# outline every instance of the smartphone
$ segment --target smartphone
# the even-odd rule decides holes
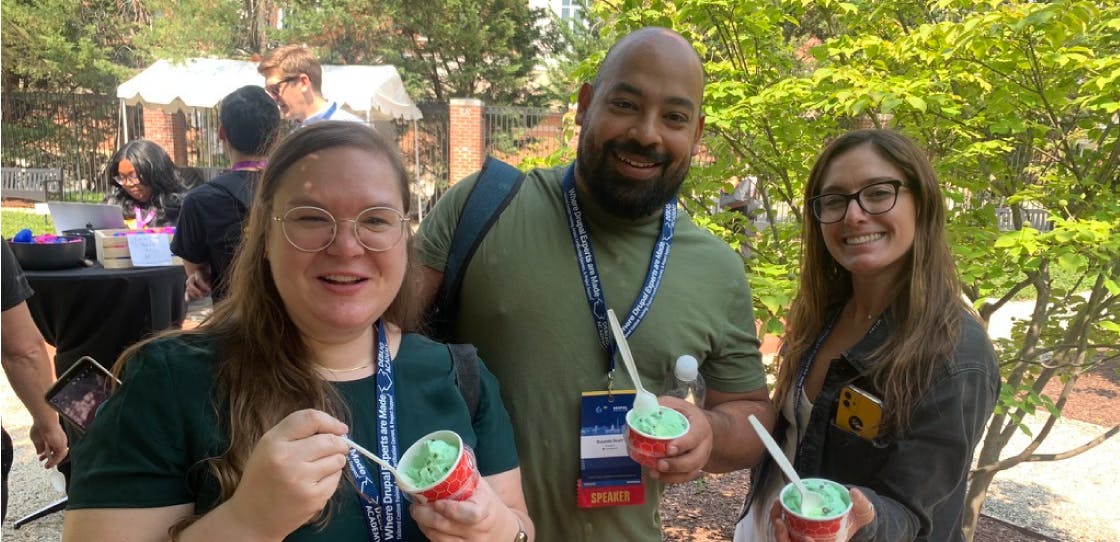
[[[867,440],[872,440],[879,436],[879,427],[882,416],[882,400],[868,392],[853,385],[846,385],[841,389],[834,423],[840,428],[855,434]]]
[[[113,382],[120,383],[111,373],[90,356],[84,356],[72,365],[48,390],[45,396],[47,403],[55,409],[67,420],[82,432],[88,428],[102,403],[107,400],[111,392]]]

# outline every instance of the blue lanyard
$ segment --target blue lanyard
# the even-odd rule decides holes
[[[801,417],[800,399],[804,394],[804,382],[820,347],[831,331],[841,311],[837,310],[825,323],[825,325],[814,344],[805,354],[802,359],[800,364],[798,378],[796,384],[793,409],[797,428],[797,446],[800,447],[800,437],[802,433],[803,421]]]
[[[820,347],[831,331],[842,310],[842,307],[834,313],[825,323],[825,325],[813,346],[805,355],[801,360],[796,387],[794,410],[798,433],[797,434],[798,446],[800,446],[800,438],[802,434],[803,421],[801,418],[800,399],[804,394],[804,383],[808,373],[812,366]],[[874,322],[865,335],[869,334],[873,331],[880,325],[882,318],[880,317]]]
[[[366,467],[364,460],[352,448],[349,452],[348,464],[360,493],[357,500],[364,510],[370,542],[402,540],[402,500],[400,492],[389,472],[379,467],[379,485]],[[399,453],[396,422],[395,399],[393,388],[393,371],[388,343],[383,323],[380,319],[377,324],[378,339],[377,350],[376,378],[378,413],[377,448],[379,456],[394,464],[398,461]]]
[[[607,307],[600,277],[594,255],[586,218],[580,207],[574,177],[574,163],[565,172],[562,183],[563,197],[572,239],[590,310],[594,320],[600,343],[608,355],[608,372],[613,371],[615,347],[612,342],[610,327],[606,312]],[[648,312],[660,285],[668,260],[674,234],[677,212],[676,197],[664,204],[660,234],[652,252],[648,271],[640,293],[621,324],[625,336],[630,337]]]

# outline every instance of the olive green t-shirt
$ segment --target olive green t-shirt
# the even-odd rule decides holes
[[[576,506],[576,487],[580,464],[580,392],[607,389],[608,358],[600,343],[586,297],[562,200],[561,179],[565,167],[531,170],[519,190],[479,246],[463,276],[460,311],[455,326],[455,340],[475,344],[502,385],[502,396],[513,420],[530,514],[537,527],[538,541],[625,540],[662,540],[657,509],[662,486],[648,478],[645,505],[584,510]],[[749,287],[742,259],[726,244],[700,228],[681,209],[662,282],[651,308],[628,341],[646,387],[659,393],[676,357],[689,353],[698,359],[709,388],[724,392],[742,392],[765,388],[765,375],[759,355]],[[607,214],[587,198],[581,197],[607,305],[624,319],[645,281],[652,251],[661,228],[661,214],[632,222]],[[447,192],[420,225],[418,249],[420,262],[442,272],[465,198],[476,179],[470,176]],[[621,366],[614,373],[616,389],[633,387]]]
[[[217,505],[217,485],[202,460],[219,455],[229,443],[226,432],[216,417],[213,405],[215,342],[210,338],[182,337],[157,340],[143,348],[127,365],[121,386],[103,406],[88,432],[75,444],[72,454],[73,467],[68,508],[148,508],[194,503],[197,513],[205,513]],[[507,471],[519,466],[509,419],[500,399],[498,385],[493,375],[480,363],[480,402],[474,423],[458,388],[447,347],[418,335],[405,334],[393,363],[399,450],[403,450],[433,430],[454,429],[475,452],[480,472],[485,476]],[[324,540],[369,540],[356,489],[344,481],[335,497],[340,503],[324,530],[305,525],[287,537],[287,541]],[[376,449],[377,419],[376,383],[373,377],[335,384],[350,410],[350,438],[370,449]],[[412,520],[404,500],[403,525],[404,540],[425,540]]]

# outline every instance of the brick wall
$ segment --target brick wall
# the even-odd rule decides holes
[[[477,171],[481,166],[484,159],[483,115],[483,103],[478,99],[455,98],[450,100],[449,113],[450,128],[449,143],[449,180],[452,185],[465,177]]]
[[[185,116],[182,112],[174,113],[168,113],[161,110],[145,107],[143,113],[144,137],[162,147],[170,156],[176,165],[187,165],[187,144],[186,137],[187,125]]]

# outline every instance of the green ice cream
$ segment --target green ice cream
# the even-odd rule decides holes
[[[783,492],[782,501],[787,509],[807,518],[821,519],[834,517],[846,511],[850,504],[850,496],[844,487],[826,480],[814,479],[804,479],[803,483],[808,491],[821,497],[821,510],[801,510],[801,492],[794,486]]]
[[[670,408],[662,406],[650,414],[632,416],[631,426],[643,434],[655,437],[675,437],[681,435],[686,429],[686,420],[682,414]]]
[[[419,446],[419,452],[412,457],[409,463],[402,470],[410,483],[417,488],[427,488],[439,481],[451,470],[458,456],[459,450],[457,446],[438,439],[430,439]]]

